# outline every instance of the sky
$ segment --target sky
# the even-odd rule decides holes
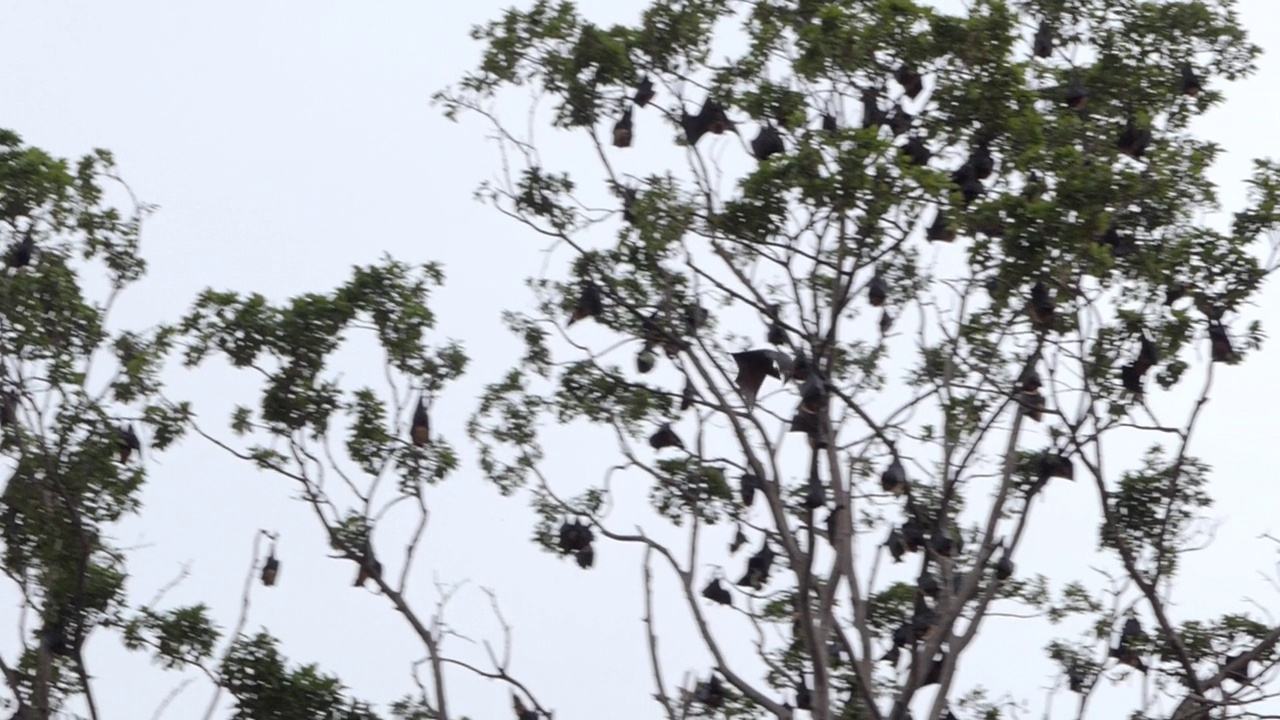
[[[538,273],[546,243],[471,197],[475,187],[497,171],[499,157],[477,117],[450,124],[430,102],[431,95],[474,66],[479,50],[467,30],[499,13],[510,0],[465,2],[228,1],[211,3],[0,0],[0,124],[57,155],[78,156],[97,146],[112,150],[135,193],[160,208],[143,229],[149,277],[120,301],[114,320],[124,327],[174,320],[204,287],[261,292],[275,299],[335,287],[355,264],[373,263],[385,252],[407,262],[442,262],[449,280],[434,299],[439,337],[463,340],[474,355],[470,373],[435,406],[435,426],[463,452],[464,470],[432,493],[432,524],[408,597],[427,615],[438,594],[432,584],[471,580],[446,610],[450,625],[474,641],[502,639],[480,586],[494,589],[513,632],[513,672],[564,720],[606,714],[620,720],[656,717],[643,641],[640,553],[605,545],[590,573],[538,551],[528,540],[533,518],[524,501],[503,499],[479,475],[463,428],[482,386],[506,370],[519,346],[498,324],[500,312],[528,304],[523,278]],[[150,462],[143,520],[123,524],[115,540],[130,549],[131,595],[145,601],[189,564],[190,577],[167,594],[166,604],[208,603],[223,628],[233,625],[258,529],[280,532],[281,582],[273,589],[255,588],[246,630],[269,627],[293,662],[314,662],[339,675],[357,696],[383,704],[414,690],[409,667],[422,653],[410,630],[381,596],[353,589],[351,563],[329,558],[314,519],[285,480],[255,472],[204,441],[192,439]],[[1275,490],[1258,469],[1274,433],[1267,412],[1280,393],[1270,382],[1280,348],[1270,344],[1247,364],[1222,370],[1194,447],[1214,468],[1212,516],[1221,522],[1214,546],[1190,558],[1179,588],[1179,617],[1277,603],[1261,574],[1274,574],[1274,548],[1256,539],[1274,527]],[[1255,41],[1268,50],[1255,77],[1227,88],[1228,101],[1194,128],[1226,148],[1213,171],[1226,210],[1240,208],[1251,157],[1280,154],[1269,103],[1280,74],[1279,7],[1268,0],[1241,0],[1240,12]],[[184,677],[152,667],[144,655],[125,653],[104,633],[88,649],[104,717],[147,718]],[[1050,529],[1029,541],[1018,564],[1048,574],[1088,575],[1096,529],[1096,493],[1085,483],[1060,491]],[[213,365],[197,372],[171,371],[170,395],[192,399],[204,425],[222,424],[234,400],[254,397],[247,378]],[[707,659],[667,578],[659,573],[661,640],[669,680],[706,669]],[[450,678],[452,711],[492,719],[509,713],[507,691],[453,672]],[[1002,645],[1039,660],[1046,633],[1013,619],[995,618],[983,635],[991,663]],[[1047,661],[1002,666],[997,677],[961,676],[1014,688],[1038,713],[1051,676]],[[562,434],[550,449],[550,469],[571,480],[579,462],[610,463],[612,445],[583,450]],[[199,677],[170,704],[166,718],[201,717],[213,690]],[[1093,711],[1128,710],[1139,692],[1134,681],[1101,690]],[[583,13],[601,23],[634,15],[641,4],[583,0]],[[481,646],[451,637],[448,648],[483,664]],[[12,657],[17,630],[0,622],[0,652]],[[373,354],[343,355],[354,366],[379,362]],[[618,501],[643,503],[643,488],[629,488]],[[1270,286],[1256,312],[1280,301]],[[1063,536],[1080,541],[1077,552],[1063,553]]]

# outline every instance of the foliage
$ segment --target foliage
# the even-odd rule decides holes
[[[1067,633],[1048,647],[1068,690],[1090,695],[1103,657],[1148,664],[1157,681],[1144,689],[1143,712],[1195,713],[1202,697],[1217,715],[1238,715],[1265,696],[1257,669],[1274,665],[1279,630],[1239,614],[1177,622],[1170,597],[1181,557],[1201,541],[1211,468],[1190,454],[1190,439],[1218,370],[1246,359],[1264,335],[1245,310],[1275,266],[1262,258],[1280,222],[1280,164],[1256,160],[1248,204],[1224,230],[1198,220],[1218,199],[1206,173],[1220,147],[1190,133],[1191,121],[1222,101],[1224,83],[1252,73],[1257,55],[1228,0],[979,0],[960,12],[908,0],[829,3],[806,0],[650,0],[635,23],[600,27],[568,3],[537,0],[473,31],[484,50],[478,69],[435,97],[448,117],[481,116],[496,126],[504,172],[477,195],[570,255],[565,276],[531,279],[539,306],[506,319],[528,348],[526,358],[486,391],[469,426],[487,476],[508,495],[529,486],[538,517],[537,539],[555,552],[554,524],[579,515],[604,539],[647,546],[680,578],[723,693],[704,680],[675,689],[652,642],[656,699],[667,716],[789,717],[800,707],[817,719],[1000,714],[988,677],[955,684],[956,670],[995,607],[1046,618]],[[1056,477],[1093,489],[1103,507],[1096,537],[1112,562],[1110,587],[1022,573],[1014,565],[1034,505],[1055,493]],[[778,554],[759,590],[739,583],[732,615],[690,589],[709,549],[699,528],[728,515]],[[548,478],[550,419],[574,426],[575,442],[617,442],[622,459],[598,485]],[[614,482],[631,473],[649,477],[654,519],[625,535],[605,521]],[[691,470],[712,466],[758,479],[754,498],[692,494]],[[527,91],[552,112],[536,119],[558,130],[536,147],[510,102]],[[760,636],[758,658],[729,657],[723,650],[730,628]],[[787,355],[743,360],[732,353],[766,348],[765,339]],[[1260,682],[1227,690],[1221,682],[1243,670]],[[667,424],[682,444],[645,442]],[[638,347],[635,362],[615,359],[624,346]],[[1131,616],[1147,631],[1121,633]],[[901,462],[905,483],[886,471]]]

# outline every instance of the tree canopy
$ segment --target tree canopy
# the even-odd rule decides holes
[[[1204,220],[1219,204],[1207,172],[1221,149],[1191,129],[1258,57],[1228,0],[973,0],[958,10],[905,0],[650,0],[633,25],[597,26],[571,3],[534,0],[473,31],[484,52],[478,69],[435,96],[447,117],[490,122],[499,147],[499,176],[476,194],[559,257],[529,281],[533,301],[502,318],[525,348],[510,370],[487,385],[466,428],[484,477],[504,495],[530,500],[532,540],[578,573],[633,556],[643,562],[644,596],[618,601],[618,619],[643,618],[646,642],[599,652],[647,654],[655,704],[627,696],[601,712],[691,717],[870,720],[998,718],[1027,711],[1084,713],[1107,686],[1123,687],[1134,717],[1267,717],[1279,657],[1275,619],[1225,594],[1210,613],[1178,603],[1186,554],[1210,546],[1213,472],[1192,445],[1211,393],[1265,338],[1253,304],[1276,265],[1280,165],[1260,158],[1246,183],[1250,201],[1221,228]],[[552,719],[558,701],[516,676],[498,597],[488,597],[505,637],[482,644],[484,663],[456,653],[445,611],[458,589],[438,584],[433,607],[419,607],[405,588],[430,560],[419,555],[439,482],[464,474],[458,443],[435,428],[432,409],[469,367],[463,343],[438,337],[433,299],[444,269],[391,258],[355,267],[341,285],[285,298],[208,288],[170,324],[119,330],[110,315],[116,299],[146,272],[139,238],[150,206],[133,198],[105,150],[69,162],[1,131],[0,136],[0,453],[12,473],[0,497],[1,565],[22,596],[21,650],[0,664],[14,718],[100,717],[85,640],[110,633],[166,669],[199,669],[214,690],[206,714],[258,720],[466,720],[471,698],[449,693],[450,679],[469,672],[510,697],[515,720]],[[378,594],[423,648],[405,697],[382,711],[314,662],[290,659],[271,632],[246,630],[251,591],[276,585],[282,566],[273,533],[260,531],[236,623],[222,628],[210,605],[129,600],[128,551],[113,540],[112,526],[139,512],[154,458],[182,439],[209,443],[295,491],[329,543],[311,550],[350,564],[354,585]],[[218,361],[262,383],[227,419],[211,417],[164,387],[168,359],[195,373]],[[654,594],[671,591],[689,613],[701,654],[663,640]],[[1034,625],[1048,640],[1040,657],[1009,656],[998,621]],[[1089,577],[1035,571],[1028,548],[1088,558]],[[382,355],[376,368],[347,368],[343,349],[362,338]],[[1005,665],[1038,668],[1048,684],[1010,687]]]

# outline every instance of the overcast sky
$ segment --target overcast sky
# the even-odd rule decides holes
[[[333,288],[355,264],[373,263],[385,251],[406,262],[442,261],[449,281],[438,295],[439,335],[464,340],[474,357],[471,373],[437,404],[436,426],[463,450],[465,470],[432,495],[433,524],[409,598],[426,613],[435,598],[431,573],[447,583],[467,578],[496,590],[515,633],[515,673],[564,719],[600,717],[635,720],[657,716],[642,636],[639,553],[605,545],[590,573],[537,551],[527,542],[533,518],[522,500],[504,500],[478,477],[462,430],[480,387],[506,370],[517,346],[498,325],[499,313],[529,301],[522,279],[541,267],[543,242],[470,197],[476,185],[496,172],[499,158],[476,117],[451,125],[429,104],[430,95],[472,67],[479,53],[467,29],[497,14],[509,0],[374,2],[226,0],[219,2],[0,0],[0,124],[58,155],[77,156],[96,146],[112,149],[135,192],[161,209],[146,225],[143,244],[151,275],[120,303],[116,323],[135,327],[176,318],[204,286],[260,292],[274,298]],[[202,441],[192,440],[151,462],[144,521],[126,524],[116,540],[131,548],[132,596],[145,601],[191,560],[192,577],[169,595],[167,603],[208,602],[224,626],[232,624],[257,529],[282,532],[280,586],[255,590],[248,630],[268,626],[293,662],[315,662],[340,676],[358,696],[384,704],[413,689],[408,666],[421,655],[418,642],[383,597],[351,588],[351,563],[328,558],[314,519],[286,481],[254,472]],[[1254,538],[1273,527],[1274,479],[1259,469],[1275,433],[1269,405],[1280,395],[1272,374],[1280,349],[1272,344],[1245,366],[1222,370],[1195,448],[1214,468],[1215,517],[1225,520],[1214,547],[1189,561],[1176,613],[1181,619],[1229,609],[1255,612],[1244,596],[1275,608],[1277,597],[1257,575],[1273,572],[1274,551]],[[1227,89],[1229,101],[1196,128],[1227,148],[1214,170],[1227,210],[1239,208],[1251,156],[1280,154],[1272,113],[1280,53],[1263,57],[1256,77]],[[145,656],[124,654],[100,633],[90,647],[103,717],[147,718],[181,677],[149,667]],[[1080,545],[1070,552],[1055,531],[1030,539],[1019,566],[1086,577],[1096,546],[1097,494],[1084,482],[1058,493],[1057,525]],[[982,681],[1019,692],[1037,713],[1052,676],[1040,648],[1048,634],[1012,620],[995,619],[988,632],[1029,659],[994,676],[967,669],[961,685]],[[193,399],[206,425],[220,424],[235,400],[252,402],[251,385],[229,371],[212,368],[193,375],[175,371],[171,395]],[[660,605],[669,677],[707,666],[677,600]],[[454,674],[452,709],[479,719],[509,714],[507,692]],[[499,638],[481,594],[462,594],[448,619],[469,637]],[[1257,43],[1280,50],[1275,0],[1242,0],[1240,10]],[[201,680],[181,694],[166,718],[199,717],[212,690]],[[1139,690],[1133,682],[1103,691],[1093,710],[1103,716],[1129,710]],[[640,4],[585,0],[583,12],[601,22],[633,15]],[[567,473],[583,460],[581,448],[562,443],[553,465]],[[13,658],[14,625],[0,621],[0,651]],[[484,655],[454,639],[450,645],[478,663]],[[611,445],[589,460],[607,467]],[[354,365],[379,362],[371,356],[347,356]],[[1270,287],[1261,306],[1277,302]]]

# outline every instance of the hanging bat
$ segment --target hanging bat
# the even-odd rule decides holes
[[[827,533],[828,542],[834,546],[839,541],[839,514],[844,509],[844,505],[836,505],[828,514],[825,520],[825,526]]]
[[[645,76],[637,84],[635,93],[633,97],[633,101],[636,106],[643,108],[654,98],[656,94],[652,80]]]
[[[816,463],[810,474],[804,504],[805,508],[809,510],[815,510],[824,506],[826,502],[826,489],[817,472]]]
[[[883,490],[896,496],[900,496],[908,492],[909,486],[906,476],[905,469],[899,459],[895,456],[889,466],[882,472],[881,479],[881,485]]]
[[[34,240],[32,228],[30,226],[26,231],[22,240],[10,251],[8,259],[8,264],[15,269],[25,267],[29,265],[32,259],[34,251]]]
[[[1225,678],[1233,681],[1240,685],[1248,685],[1250,682],[1249,671],[1249,667],[1252,661],[1247,660],[1239,666],[1227,671]],[[1224,668],[1229,667],[1247,656],[1247,652],[1241,652],[1236,654],[1227,656],[1224,662]]]
[[[709,312],[706,308],[699,304],[687,305],[684,310],[684,318],[688,329],[692,333],[704,326],[710,318]]]
[[[1147,667],[1138,650],[1133,647],[1134,643],[1140,642],[1144,634],[1140,623],[1137,618],[1131,616],[1126,620],[1115,648],[1111,649],[1109,654],[1123,664],[1129,665],[1143,673],[1147,673]]]
[[[829,395],[827,383],[819,377],[817,373],[812,373],[802,385],[800,393],[801,397],[799,411],[811,414],[818,414],[827,407],[829,400]]]
[[[1151,132],[1146,128],[1139,128],[1131,117],[1117,139],[1116,146],[1119,151],[1137,160],[1142,158],[1152,138]]]
[[[1064,99],[1067,107],[1073,110],[1084,110],[1087,106],[1090,99],[1090,92],[1079,77],[1072,79],[1067,88]]]
[[[1033,52],[1035,56],[1044,59],[1049,58],[1052,54],[1054,47],[1054,29],[1048,20],[1042,20],[1033,39]]]
[[[582,285],[581,291],[568,322],[569,326],[585,318],[597,318],[602,312],[603,306],[600,288],[595,283],[587,282]],[[635,193],[634,189],[628,189],[631,193]]]
[[[760,129],[756,137],[751,141],[750,145],[753,156],[759,161],[763,162],[773,155],[785,153],[785,145],[776,128],[770,124],[764,124]]]
[[[274,547],[270,552],[261,570],[260,578],[263,585],[269,587],[275,586],[278,575],[280,566],[279,560],[274,556]]]
[[[887,309],[883,309],[878,325],[881,334],[886,334],[891,329],[893,322],[893,318]]]
[[[699,682],[695,687],[694,696],[697,701],[710,708],[717,709],[723,705],[725,698],[725,691],[717,676],[712,674],[707,682]]]
[[[743,475],[740,481],[739,487],[740,493],[740,499],[744,507],[750,508],[754,500],[756,490],[762,489],[763,485],[758,477],[753,474],[748,473]]]
[[[426,445],[430,438],[430,425],[428,411],[424,399],[420,396],[417,406],[414,413],[410,433],[412,443],[416,446],[421,447]]]
[[[1049,294],[1047,286],[1042,281],[1037,281],[1031,290],[1028,311],[1034,325],[1039,328],[1048,329],[1053,327],[1055,318],[1055,305]]]
[[[839,127],[837,119],[834,114],[827,112],[822,115],[821,122],[821,127],[824,132],[830,133],[834,133],[838,131]]]
[[[649,443],[654,450],[660,450],[666,448],[673,447],[681,449],[685,447],[680,439],[672,429],[669,423],[663,423],[656,432],[651,435],[649,439]]]
[[[802,675],[797,683],[795,701],[797,710],[808,711],[812,710],[812,695]]]
[[[1182,94],[1192,97],[1196,97],[1202,89],[1202,83],[1190,63],[1183,63],[1180,70],[1180,86]]]
[[[893,136],[898,137],[909,131],[915,117],[901,107],[897,106],[887,119],[886,124],[890,129]]]
[[[1213,362],[1230,362],[1234,357],[1234,351],[1228,333],[1220,321],[1211,321],[1208,332],[1211,344],[1211,356]]]
[[[776,320],[769,325],[766,338],[767,343],[777,346],[788,345],[788,338],[786,329]]]
[[[578,566],[583,569],[589,569],[593,567],[595,558],[593,546],[588,545],[575,552],[575,558]]]
[[[990,177],[994,170],[994,160],[990,150],[989,140],[983,139],[979,140],[970,156],[969,160],[975,177],[980,180],[984,180]]]
[[[634,211],[635,204],[638,200],[638,191],[636,188],[628,187],[623,189],[622,194],[623,205],[622,212],[624,222],[634,226],[637,221],[637,217]]]
[[[923,138],[912,134],[900,148],[900,152],[904,154],[912,165],[919,167],[925,166],[932,157],[932,153],[928,148]]]
[[[946,213],[940,207],[933,222],[926,232],[926,239],[930,241],[953,242],[956,238],[957,234]]]
[[[931,636],[935,629],[938,621],[936,612],[931,608],[921,595],[917,595],[915,609],[911,621],[911,628],[914,641],[925,640]]]
[[[735,554],[747,541],[747,538],[742,530],[741,525],[737,525],[735,532],[735,536],[730,545],[729,550],[731,554]]]
[[[1041,422],[1046,408],[1046,401],[1043,395],[1037,391],[1032,392],[1022,392],[1019,396],[1019,402],[1030,419],[1035,422]]]
[[[15,425],[17,421],[17,412],[20,401],[16,392],[12,390],[6,390],[0,398],[0,427],[11,427]]]
[[[921,683],[920,687],[926,687],[931,685],[940,683],[942,672],[946,659],[946,654],[942,653],[941,655],[933,660],[925,679]]]
[[[713,580],[702,590],[702,596],[707,599],[724,606],[732,606],[732,597],[729,591],[723,586],[718,578]]]
[[[919,589],[923,594],[932,599],[936,599],[941,589],[938,579],[930,572],[927,570],[919,577],[918,585]]]
[[[371,546],[366,544],[366,553],[359,561],[359,566],[358,573],[353,583],[353,587],[365,587],[368,580],[380,578],[382,573],[382,565],[380,561],[373,557]]]
[[[761,590],[768,579],[775,556],[766,539],[762,548],[749,558],[746,571],[741,579],[737,584],[740,587],[750,587],[757,591]]]
[[[966,206],[978,199],[985,190],[974,169],[971,162],[967,162],[952,173],[952,180],[959,190],[963,201]]]
[[[1042,386],[1041,378],[1033,365],[1028,365],[1019,376],[1018,387],[1021,391],[1032,392],[1039,390]]]
[[[517,695],[513,693],[512,696],[513,706],[517,720],[538,720],[539,713],[526,707]]]
[[[1032,202],[1040,198],[1045,188],[1044,184],[1039,174],[1034,171],[1030,171],[1026,176],[1022,194],[1022,198],[1028,202]]]
[[[594,539],[594,535],[589,526],[576,519],[572,522],[565,520],[559,529],[558,546],[563,553],[575,553],[590,545]]]
[[[888,663],[896,669],[901,657],[900,650],[900,646],[895,644],[891,646],[889,650],[884,655],[879,658],[879,661]],[[910,626],[902,626],[906,628]]]
[[[908,551],[907,545],[901,532],[894,526],[890,531],[889,535],[884,544],[889,550],[895,564],[901,564],[903,557]]]
[[[632,108],[628,106],[623,109],[622,114],[616,122],[613,128],[612,135],[612,145],[619,148],[627,148],[631,146],[633,137],[633,129]]]
[[[925,535],[924,530],[921,526],[919,520],[913,515],[902,525],[901,532],[905,548],[907,552],[918,552],[925,544]]]
[[[656,357],[651,350],[645,347],[638,352],[636,358],[636,368],[638,373],[642,374],[646,374],[654,369],[656,362]]]
[[[686,378],[686,383],[682,392],[681,401],[679,408],[682,412],[690,408],[699,397],[699,395],[690,378]]]
[[[949,528],[945,528],[939,523],[934,529],[930,537],[929,544],[931,549],[938,555],[942,557],[950,557],[959,550]]]
[[[732,356],[738,368],[735,383],[748,411],[753,409],[760,389],[766,376],[770,376],[781,379],[782,375],[779,369],[779,355],[786,363],[790,359],[781,352],[769,349],[760,349],[733,353]]]
[[[1036,464],[1037,482],[1042,483],[1053,477],[1074,481],[1074,467],[1072,461],[1064,455],[1044,451],[1037,458]]]
[[[911,99],[915,99],[923,89],[922,77],[910,64],[905,62],[896,69],[894,78],[903,88],[905,94]]]
[[[874,307],[882,307],[887,299],[888,285],[877,270],[867,285],[867,298],[870,305]]]
[[[996,579],[1002,583],[1010,579],[1014,573],[1015,567],[1007,549],[1001,556],[996,565],[995,571]]]
[[[117,440],[116,444],[117,448],[119,462],[123,465],[128,463],[132,453],[141,451],[141,444],[134,428],[131,424],[117,428]]]
[[[879,106],[879,95],[875,90],[862,90],[861,99],[863,110],[862,126],[864,129],[875,127],[885,123],[887,119],[886,113]]]

